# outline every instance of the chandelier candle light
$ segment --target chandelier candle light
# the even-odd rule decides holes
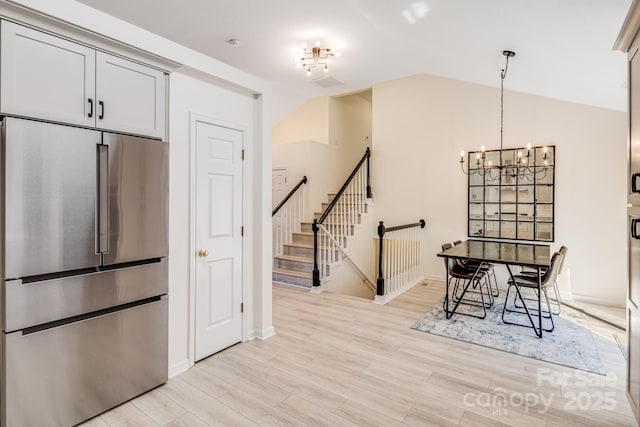
[[[302,56],[296,56],[295,60],[297,68],[305,68],[307,71],[307,75],[310,76],[313,68],[314,69],[319,66],[323,66],[324,72],[328,72],[328,64],[326,60],[331,57],[339,57],[341,53],[339,51],[328,48],[324,48],[320,47],[320,41],[316,41],[314,46],[310,49],[307,47],[306,43],[301,44],[303,49]]]
[[[526,149],[517,149],[516,159],[510,160],[503,159],[503,132],[504,110],[504,80],[507,74],[508,69],[509,59],[517,55],[512,51],[506,50],[502,52],[506,59],[505,67],[501,70],[500,103],[500,139],[499,160],[498,164],[493,164],[492,160],[486,161],[485,145],[481,146],[481,150],[475,154],[475,169],[470,163],[469,168],[466,172],[464,168],[465,158],[465,152],[461,150],[460,157],[460,161],[462,172],[466,174],[470,174],[477,173],[481,175],[487,174],[491,175],[492,170],[498,170],[499,175],[503,173],[513,176],[519,171],[524,172],[524,169],[537,174],[546,173],[546,168],[549,164],[548,146],[538,147],[531,147],[531,143],[527,145]],[[542,147],[542,158],[538,160],[545,166],[541,169],[539,168],[531,169],[530,159],[532,150],[538,150]],[[512,149],[507,151],[514,151]]]

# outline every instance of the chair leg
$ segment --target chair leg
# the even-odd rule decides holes
[[[498,297],[499,295],[499,289],[497,281],[497,277],[496,277],[494,269],[493,268],[490,270],[490,274],[493,278],[495,287],[495,292],[493,295],[494,297]]]
[[[562,302],[561,298],[557,281],[555,281],[553,287],[554,292],[555,296],[555,299],[557,307],[557,312],[552,313],[555,315],[559,315],[561,311],[561,306]]]
[[[546,302],[548,311],[549,313],[549,318],[551,322],[551,328],[549,329],[545,329],[543,330],[547,332],[551,332],[554,330],[555,326],[551,309],[551,307],[546,288],[543,288],[542,290],[545,297]]]
[[[487,307],[484,301],[484,296],[481,292],[481,301],[478,305],[477,301],[476,304],[470,304],[467,302],[463,304],[467,305],[471,305],[483,308],[482,309],[482,316],[470,313],[460,312],[456,311],[458,306],[463,301],[471,301],[469,300],[465,300],[464,297],[468,290],[470,286],[474,286],[471,280],[468,280],[463,288],[462,294],[461,294],[454,307],[453,311],[457,314],[465,315],[471,317],[482,319],[486,318],[486,309]],[[480,280],[476,278],[476,281]]]
[[[537,312],[537,310],[530,310],[527,306],[524,298],[517,285],[511,284],[507,290],[507,296],[506,296],[502,314],[502,321],[506,324],[524,327],[532,328],[538,337],[542,337],[542,331],[539,331],[535,324],[533,318],[541,315],[542,313],[535,314],[531,312],[533,311]],[[521,314],[526,314],[531,324],[525,324],[514,322],[509,321],[505,319],[505,312],[511,312]],[[523,305],[525,312],[516,309],[512,310],[507,307],[508,302],[508,298],[512,285],[516,288],[516,293],[514,296],[514,307],[516,307],[517,297]],[[552,323],[553,325],[553,321],[551,318]],[[551,313],[548,315],[551,316]]]

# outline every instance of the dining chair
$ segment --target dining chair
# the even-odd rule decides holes
[[[555,315],[559,315],[561,311],[561,307],[562,301],[559,290],[559,286],[557,280],[553,284],[553,288],[555,296],[555,304],[557,311],[552,312]],[[564,245],[558,250],[563,256],[560,265],[558,274],[561,274],[564,270],[564,264],[568,248]],[[535,278],[538,273],[534,270],[523,269],[519,274],[522,275],[530,276]],[[542,274],[546,273],[544,269],[541,273]]]
[[[550,320],[551,327],[542,329],[547,332],[552,332],[555,327],[551,307],[548,296],[548,289],[553,287],[562,264],[564,255],[560,252],[556,252],[552,257],[549,269],[544,274],[541,278],[541,283],[540,287],[542,294],[538,297],[540,298],[544,295],[547,310],[541,309],[539,313],[537,308],[527,304],[527,301],[535,300],[537,302],[539,298],[524,297],[522,292],[526,290],[533,291],[537,297],[538,277],[535,275],[524,275],[520,274],[509,280],[509,284],[502,313],[502,319],[505,324],[515,325],[534,328],[534,324],[533,317],[543,316],[542,318]],[[526,314],[531,324],[525,324],[509,321],[505,319],[505,312],[521,314]],[[509,308],[509,296],[512,288],[516,289],[513,298],[513,308]],[[520,305],[517,304],[519,299]]]
[[[483,272],[487,273],[487,279],[489,282],[489,286],[491,289],[492,285],[491,279],[493,278],[493,284],[496,289],[491,291],[494,297],[499,297],[499,290],[497,280],[495,273],[495,269],[493,264],[486,262],[480,262],[468,260],[458,260],[458,263],[465,267],[475,270],[479,265]],[[463,242],[461,240],[457,240],[452,243],[454,247]]]
[[[486,309],[490,307],[493,303],[493,298],[487,284],[486,273],[482,271],[478,271],[462,266],[453,258],[444,258],[445,268],[448,275],[449,287],[455,278],[452,294],[452,300],[456,303],[456,307],[460,304],[482,307],[482,315],[463,312],[457,312],[461,314],[482,319],[486,318]],[[464,297],[468,293],[476,293],[480,295],[480,301]],[[452,243],[445,243],[441,245],[443,252],[453,247]],[[446,312],[448,308],[443,301],[443,308]],[[457,294],[462,284],[462,289],[460,295]],[[488,301],[485,301],[485,291],[482,290],[485,289]]]

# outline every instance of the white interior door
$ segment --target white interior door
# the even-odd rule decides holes
[[[272,209],[274,208],[283,200],[287,193],[288,189],[288,170],[285,168],[274,168],[272,171]],[[286,221],[286,212],[283,207],[276,215],[272,217],[272,229],[273,255],[280,255],[281,240],[283,235],[283,228]]]
[[[242,201],[243,188],[242,171],[242,152],[244,132],[238,130],[199,121],[196,125],[196,237],[195,345],[195,361],[199,360],[238,342],[242,339]]]

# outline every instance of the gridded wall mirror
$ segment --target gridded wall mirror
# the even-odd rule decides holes
[[[468,236],[518,240],[541,241],[554,242],[554,216],[555,146],[541,146],[499,150],[468,152]]]

